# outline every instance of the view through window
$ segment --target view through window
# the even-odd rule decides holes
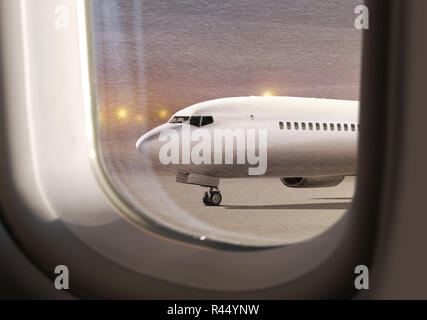
[[[116,188],[132,207],[161,226],[205,240],[210,239],[227,243],[257,246],[277,245],[301,241],[320,234],[339,220],[351,203],[355,184],[355,150],[358,128],[357,103],[359,92],[362,31],[355,29],[355,9],[361,2],[353,0],[238,0],[168,0],[92,0],[92,13],[101,154],[107,170]],[[190,166],[185,164],[183,144],[178,150],[183,166],[173,163],[173,147],[162,156],[160,149],[173,138],[165,134],[163,143],[158,130],[166,126],[180,130],[180,139],[184,140],[184,131],[204,130],[201,135],[228,129],[232,130],[231,163],[227,162],[227,147],[221,160],[209,155],[207,148],[189,154]],[[250,161],[250,143],[254,139],[252,176],[239,160]],[[264,132],[266,140],[266,169],[262,167]],[[142,140],[146,146],[137,151],[136,143],[144,134],[152,132]],[[238,145],[239,133],[243,134],[243,144]],[[201,138],[197,141],[189,140],[192,148]]]

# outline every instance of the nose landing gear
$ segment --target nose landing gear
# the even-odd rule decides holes
[[[210,191],[209,192],[205,192],[203,199],[203,203],[207,206],[219,206],[222,200],[222,196],[218,189],[216,187],[215,189],[218,191],[214,191],[214,188],[215,187],[210,187]]]

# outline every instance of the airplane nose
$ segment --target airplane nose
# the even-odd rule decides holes
[[[140,154],[141,154],[148,158],[152,158],[156,144],[159,140],[159,134],[161,133],[154,131],[156,130],[151,130],[143,135],[139,138],[136,144],[136,148]]]
[[[152,160],[159,159],[159,153],[161,146],[159,139],[161,131],[166,128],[164,125],[158,127],[151,130],[140,137],[136,143],[136,148],[140,154]]]

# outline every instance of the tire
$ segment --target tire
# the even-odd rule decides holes
[[[204,195],[203,199],[203,203],[207,206],[211,205],[210,204],[210,199],[209,194],[207,191]]]
[[[221,192],[215,191],[211,193],[210,197],[209,201],[210,200],[211,205],[215,206],[219,206],[222,200]]]

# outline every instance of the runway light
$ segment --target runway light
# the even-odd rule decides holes
[[[121,107],[116,110],[116,117],[121,120],[126,119],[128,116],[128,110],[126,108],[122,107]]]
[[[162,119],[163,119],[167,118],[169,114],[168,110],[164,109],[163,109],[158,112],[158,116]]]
[[[143,116],[139,114],[140,115],[136,115],[135,117],[135,121],[140,122],[138,123],[142,123],[144,120]]]
[[[264,97],[268,97],[273,96],[275,95],[270,91],[265,91],[263,94]]]

